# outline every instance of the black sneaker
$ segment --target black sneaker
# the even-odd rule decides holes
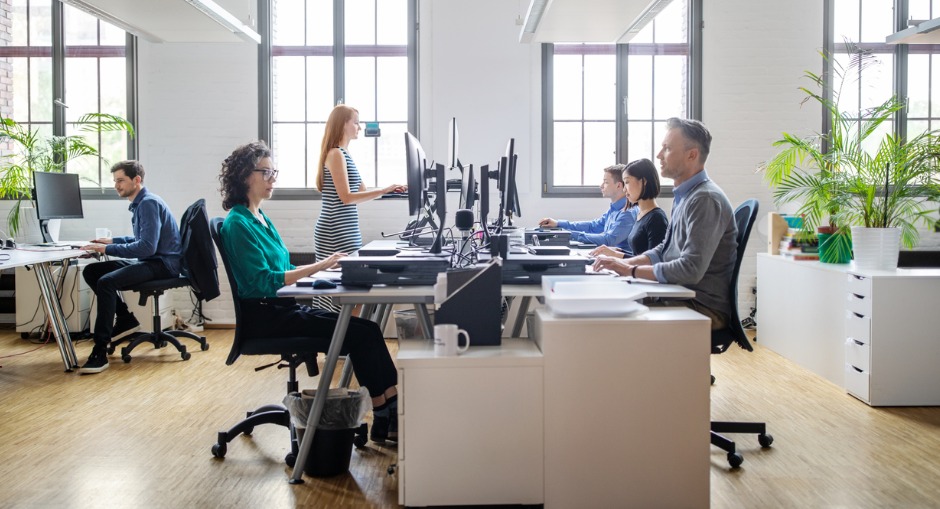
[[[140,329],[140,324],[132,312],[131,314],[117,318],[112,331],[112,341],[120,339]]]
[[[82,374],[92,374],[99,373],[105,370],[109,367],[109,364],[105,350],[100,349],[96,346],[93,350],[87,362],[80,368],[79,372]]]
[[[389,437],[390,419],[388,416],[375,416],[374,414],[372,427],[370,431],[370,439],[375,443],[384,444]],[[396,435],[397,437],[397,430]]]

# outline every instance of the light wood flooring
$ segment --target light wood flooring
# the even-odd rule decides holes
[[[385,470],[396,458],[396,449],[372,445],[353,452],[351,474],[325,479],[306,478],[306,484],[292,487],[283,458],[288,450],[286,429],[274,426],[258,427],[251,438],[241,437],[230,444],[225,460],[214,459],[209,451],[217,432],[237,422],[249,408],[280,401],[284,394],[286,371],[253,369],[269,358],[243,357],[232,366],[224,365],[233,331],[207,330],[211,348],[204,353],[189,345],[193,357],[184,363],[172,348],[154,351],[147,345],[138,348],[130,365],[112,356],[110,369],[92,377],[64,372],[54,343],[15,357],[5,356],[38,348],[12,332],[0,331],[0,488],[0,507],[79,508],[221,507],[270,508],[305,507],[397,507],[397,478]],[[711,360],[718,382],[712,388],[712,415],[715,420],[766,419],[775,447],[762,451],[754,437],[741,437],[737,443],[746,460],[741,468],[730,471],[723,451],[711,448],[711,506],[715,508],[900,507],[940,507],[940,408],[869,408],[835,386],[758,346],[753,355],[736,348]],[[76,345],[82,363],[92,346],[87,341]],[[598,437],[599,442],[616,447],[617,437]],[[624,453],[624,464],[643,460]],[[302,387],[315,387],[315,383],[304,377]],[[629,382],[656,385],[656,380]],[[388,342],[394,356],[397,343]]]

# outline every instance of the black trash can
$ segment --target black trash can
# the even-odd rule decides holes
[[[362,418],[369,406],[368,391],[351,391],[344,389],[331,389],[323,410],[304,469],[305,474],[314,477],[324,477],[338,475],[348,471],[355,437]],[[305,390],[302,395],[298,393],[292,393],[285,397],[284,404],[289,409],[293,423],[297,430],[298,440],[302,441],[306,426],[306,420],[314,400],[316,390]]]

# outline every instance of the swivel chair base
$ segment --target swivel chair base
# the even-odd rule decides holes
[[[766,433],[766,427],[765,423],[752,422],[735,422],[711,421],[710,431],[711,444],[727,452],[727,456],[729,463],[732,468],[738,468],[743,462],[743,456],[736,452],[736,446],[734,441],[721,434],[723,433],[737,433],[758,434],[758,441],[762,448],[769,448],[773,442],[773,436]]]
[[[173,330],[169,331],[164,331],[157,329],[157,332],[136,332],[128,336],[112,342],[108,344],[108,355],[113,354],[119,344],[126,342],[130,343],[126,346],[121,348],[121,358],[126,363],[130,363],[132,359],[130,353],[139,345],[147,342],[152,343],[155,349],[164,348],[168,343],[174,346],[180,353],[182,360],[188,360],[191,355],[187,350],[186,346],[180,343],[177,338],[188,338],[197,341],[202,351],[208,350],[209,346],[204,336],[199,336],[190,332]]]

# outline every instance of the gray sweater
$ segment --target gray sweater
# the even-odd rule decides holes
[[[737,241],[737,230],[732,206],[722,190],[708,178],[704,170],[676,188],[676,194],[681,196],[681,201],[673,210],[666,240],[658,246],[644,253],[650,258],[657,281],[686,286],[696,292],[696,301],[709,308],[729,316],[731,308],[730,282],[736,257]]]

